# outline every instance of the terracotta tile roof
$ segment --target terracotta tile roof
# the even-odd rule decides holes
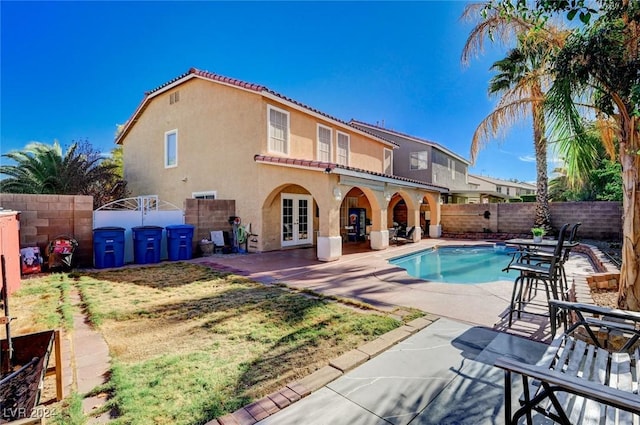
[[[439,192],[449,192],[448,188],[431,184],[421,181],[400,176],[386,174],[343,165],[335,163],[326,162],[282,157],[278,157],[262,155],[254,155],[254,161],[260,162],[291,165],[328,170],[340,169],[381,177],[383,177],[399,181],[411,183],[430,187]]]
[[[146,97],[192,74],[194,74],[203,78],[228,84],[258,92],[262,92],[266,87],[256,84],[246,82],[236,79],[219,75],[211,72],[201,70],[194,68],[190,68],[189,71],[145,93]]]
[[[149,98],[154,94],[179,81],[193,75],[207,80],[219,82],[260,93],[267,93],[302,108],[353,129],[372,137],[383,141],[393,146],[398,147],[397,143],[384,137],[361,128],[354,127],[347,122],[296,100],[270,89],[265,86],[228,77],[195,68],[190,68],[189,71],[149,91],[145,92],[145,97],[134,113],[125,125],[124,130],[117,138],[116,142],[123,138],[129,127],[143,111]]]

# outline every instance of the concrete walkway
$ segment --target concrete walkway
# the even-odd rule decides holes
[[[80,395],[87,394],[96,387],[105,383],[108,377],[108,373],[111,367],[109,349],[101,334],[90,326],[82,310],[83,306],[78,291],[72,291],[71,296],[71,303],[74,309],[73,321],[74,325],[73,332],[66,334],[67,345],[68,349],[63,351],[63,369],[65,374],[64,391],[65,397],[76,391]],[[88,415],[106,403],[106,395],[100,395],[83,398],[83,412]],[[108,421],[109,417],[108,413],[91,419],[88,423],[104,423]]]
[[[503,372],[493,367],[494,360],[499,356],[507,354],[522,361],[537,362],[547,345],[481,327],[472,326],[448,319],[440,319],[419,332],[289,407],[257,423],[261,425],[325,425],[356,424],[360,425],[475,424],[504,424]],[[521,394],[520,379],[513,382],[514,394]]]

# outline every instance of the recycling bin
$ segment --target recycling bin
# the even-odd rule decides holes
[[[168,257],[170,261],[184,260],[188,260],[192,258],[192,243],[195,226],[187,224],[182,225],[172,225],[166,226],[167,245]]]
[[[148,264],[160,262],[161,256],[161,247],[163,227],[159,226],[137,226],[132,228],[132,232],[134,252],[134,262],[137,264]]]
[[[94,268],[103,268],[122,267],[124,264],[125,229],[121,227],[101,227],[93,230],[94,264]]]

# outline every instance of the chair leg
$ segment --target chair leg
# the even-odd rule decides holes
[[[519,302],[516,298],[516,293],[522,291],[518,291],[518,287],[522,284],[522,280],[523,276],[521,275],[519,276],[518,276],[514,282],[514,286],[513,287],[509,310],[509,327],[511,327],[512,323],[513,313],[516,308],[516,302]]]

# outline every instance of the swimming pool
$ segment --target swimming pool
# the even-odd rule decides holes
[[[514,248],[497,245],[465,246],[443,246],[421,251],[407,256],[397,257],[389,260],[390,263],[407,270],[408,274],[414,277],[430,281],[462,284],[491,282],[501,280],[515,281],[517,274],[502,272],[511,260]]]

